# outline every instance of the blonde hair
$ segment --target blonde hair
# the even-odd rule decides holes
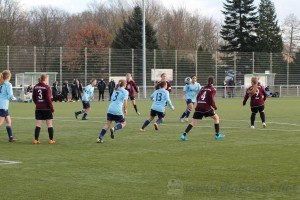
[[[42,82],[46,81],[48,79],[48,75],[46,74],[42,74],[39,81]]]
[[[3,81],[10,80],[11,76],[11,74],[10,70],[5,70],[1,73],[0,74],[0,85],[1,85],[5,82]]]
[[[121,79],[121,81],[120,79],[117,85],[116,84],[115,90],[116,90],[120,87],[125,87],[127,83],[125,80]]]
[[[252,89],[247,93],[251,96],[255,94],[258,86],[258,78],[256,77],[252,77],[251,80]]]

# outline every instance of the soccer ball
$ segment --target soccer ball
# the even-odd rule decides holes
[[[190,77],[186,77],[185,80],[186,85],[187,84],[191,83],[191,78]]]

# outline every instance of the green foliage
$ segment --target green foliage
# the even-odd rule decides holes
[[[55,103],[54,125],[56,145],[48,145],[47,129],[44,123],[41,130],[40,145],[33,145],[35,123],[34,116],[34,106],[30,103],[11,103],[10,112],[13,122],[13,131],[18,140],[16,143],[8,143],[5,126],[1,126],[0,142],[1,150],[1,160],[21,161],[21,164],[9,165],[0,165],[0,183],[1,199],[10,200],[30,200],[41,199],[45,200],[60,199],[68,200],[81,199],[193,199],[287,199],[298,199],[300,179],[294,174],[298,174],[300,138],[299,121],[299,99],[281,98],[271,98],[266,100],[266,108],[267,128],[263,129],[257,115],[254,131],[249,128],[249,120],[251,112],[248,104],[244,108],[241,104],[242,99],[216,99],[221,122],[221,131],[227,136],[219,142],[213,139],[214,132],[212,119],[205,119],[192,129],[188,136],[188,141],[183,142],[178,139],[188,123],[178,123],[179,117],[185,109],[186,105],[183,100],[173,100],[176,109],[173,113],[167,107],[167,113],[164,123],[160,125],[159,130],[155,132],[152,121],[144,133],[139,132],[139,128],[148,117],[151,104],[150,100],[136,101],[142,116],[136,116],[132,105],[128,103],[127,127],[115,133],[115,140],[110,139],[109,133],[105,136],[103,144],[97,144],[96,140],[101,129],[106,121],[106,114],[108,102],[91,102],[92,109],[88,117],[88,121],[75,120],[73,111],[81,109],[81,102],[73,103]]]
[[[257,30],[258,40],[258,44],[257,51],[260,52],[271,52],[278,53],[282,52],[283,48],[283,42],[279,25],[278,24],[277,16],[276,16],[274,4],[269,0],[261,0],[258,11],[259,11],[259,25]]]
[[[138,6],[136,6],[132,14],[127,21],[124,22],[123,27],[119,29],[115,38],[112,44],[112,48],[121,49],[142,49],[142,27],[143,23],[142,18],[142,9]],[[158,49],[157,39],[156,36],[156,32],[151,25],[147,19],[146,21],[146,26],[145,24],[146,32],[146,48],[149,49]]]
[[[251,52],[256,50],[257,37],[255,33],[258,25],[258,19],[257,15],[256,8],[253,4],[254,0],[226,0],[226,3],[224,3],[224,11],[222,11],[225,16],[225,20],[221,30],[221,37],[225,40],[225,44],[221,48],[222,51],[228,51]]]

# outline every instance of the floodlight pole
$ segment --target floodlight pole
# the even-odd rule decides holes
[[[146,36],[145,23],[145,0],[143,0],[143,17],[142,15],[143,21],[143,36],[142,41],[143,39],[142,43],[143,55],[143,95],[145,99],[147,94],[146,91],[146,38],[145,34]]]

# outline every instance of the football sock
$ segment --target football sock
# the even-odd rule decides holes
[[[102,139],[106,133],[106,132],[108,130],[103,128],[100,133],[99,136],[100,139]]]
[[[8,135],[9,139],[13,138],[11,126],[6,126],[6,128]]]
[[[254,126],[254,124],[256,113],[252,113],[251,116],[251,126]]]
[[[184,112],[183,113],[181,117],[181,119],[185,117],[187,115],[186,111]]]
[[[186,118],[188,118],[190,114],[191,110],[189,108],[186,112]]]
[[[217,137],[219,134],[219,124],[214,124],[215,130]]]
[[[138,111],[137,110],[137,106],[135,105],[134,104],[134,108],[137,113]]]
[[[38,140],[41,128],[36,126],[35,129],[35,140]]]
[[[190,124],[189,124],[186,129],[185,132],[186,133],[187,133],[194,127]]]
[[[146,120],[143,125],[142,128],[143,129],[149,125],[150,121],[148,120]]]
[[[162,123],[162,118],[158,118],[156,121],[157,125],[158,124]]]
[[[53,127],[49,127],[48,130],[49,138],[51,141],[52,139],[53,141],[54,131]]]
[[[85,112],[82,118],[87,118],[85,117],[89,114]]]
[[[114,131],[116,131],[123,128],[121,123],[117,124],[114,128]]]
[[[260,115],[262,123],[266,122],[265,121],[265,113],[264,112],[260,112]]]

